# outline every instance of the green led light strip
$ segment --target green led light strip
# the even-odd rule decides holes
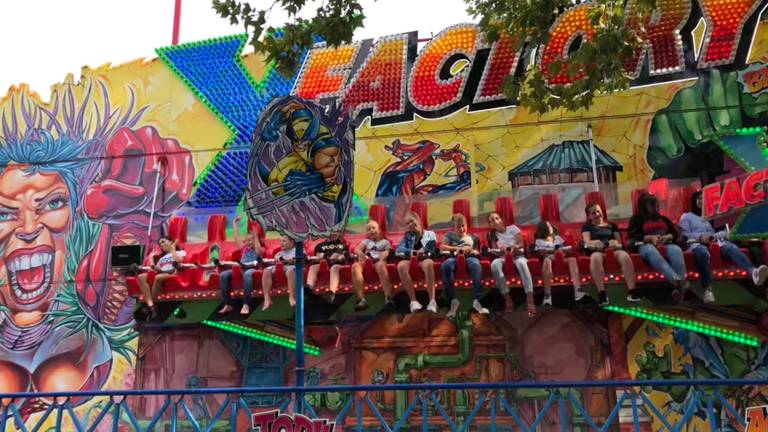
[[[296,350],[296,341],[293,339],[273,334],[249,327],[228,322],[222,322],[203,320],[202,324],[248,337],[291,349]],[[319,348],[313,345],[305,344],[304,349],[305,353],[312,355],[319,356],[321,352]]]
[[[604,306],[607,310],[664,324],[669,326],[676,327],[715,337],[750,346],[757,347],[760,343],[757,337],[748,334],[726,329],[696,321],[683,319],[667,314],[638,307],[627,308],[613,305]]]

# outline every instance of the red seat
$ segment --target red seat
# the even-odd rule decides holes
[[[209,243],[218,242],[222,242],[226,240],[226,233],[227,219],[225,215],[221,214],[214,214],[209,217],[208,222],[207,238]]]
[[[385,206],[378,204],[374,204],[369,207],[369,219],[376,221],[379,225],[380,229],[382,233],[387,233],[387,210]]]
[[[585,198],[585,202],[587,206],[592,204],[596,204],[600,206],[604,213],[607,212],[607,209],[603,192],[597,191],[591,191],[586,194]]]
[[[495,202],[495,211],[499,214],[506,225],[511,225],[515,223],[514,202],[511,197],[498,197]]]
[[[561,221],[560,214],[559,203],[559,199],[557,195],[553,194],[542,194],[539,201],[540,209],[541,220],[546,220],[552,223],[558,223]]]
[[[428,217],[428,211],[427,202],[418,201],[411,204],[410,210],[419,216],[423,229],[427,230],[429,226]]]
[[[187,239],[188,221],[186,217],[180,216],[175,216],[170,218],[168,232],[168,236],[169,238],[178,240],[181,243],[186,243]]]
[[[471,209],[471,203],[469,199],[459,199],[453,201],[452,206],[452,215],[461,214],[466,218],[467,224],[468,229],[472,228],[473,225]]]

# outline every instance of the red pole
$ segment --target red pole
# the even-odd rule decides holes
[[[182,0],[175,0],[175,5],[173,25],[172,45],[178,45],[180,24],[181,8]]]

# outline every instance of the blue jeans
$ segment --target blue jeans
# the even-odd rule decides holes
[[[454,289],[456,266],[457,261],[456,258],[449,258],[443,262],[441,269],[441,274],[446,296],[449,301],[455,299],[455,287]],[[467,269],[473,281],[473,293],[475,299],[480,299],[483,295],[482,272],[482,267],[480,261],[477,257],[467,257],[466,260]]]
[[[223,300],[225,304],[230,305],[232,304],[231,293],[232,289],[231,284],[233,270],[227,270],[220,273],[220,289]],[[250,301],[252,295],[254,282],[253,281],[253,275],[256,271],[256,269],[248,269],[243,272],[243,276],[244,304]]]
[[[638,249],[639,254],[644,261],[657,271],[663,274],[666,279],[671,283],[681,280],[685,280],[686,276],[686,268],[682,250],[679,246],[672,244],[666,246],[667,256],[666,261],[655,245],[643,244]]]
[[[701,282],[702,286],[709,287],[712,281],[711,262],[711,255],[708,247],[702,244],[698,244],[693,247],[692,251],[697,269],[700,274]],[[750,272],[754,270],[754,266],[747,256],[736,245],[729,241],[724,241],[720,247],[720,254],[723,259],[729,260],[736,264],[739,268]]]

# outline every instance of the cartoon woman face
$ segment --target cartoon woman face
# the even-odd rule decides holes
[[[19,325],[28,325],[40,320],[43,312],[47,310],[55,294],[54,281],[62,280],[66,250],[64,234],[68,230],[70,221],[70,192],[60,175],[53,173],[24,173],[25,165],[7,168],[0,176],[0,279],[8,282],[0,284],[0,304],[8,308]]]

